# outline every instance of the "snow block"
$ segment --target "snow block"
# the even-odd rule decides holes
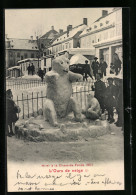
[[[17,138],[20,139],[24,139],[30,141],[38,142],[47,141],[64,141],[62,142],[69,141],[67,142],[81,140],[82,137],[85,140],[89,138],[94,138],[105,135],[105,134],[110,133],[110,128],[109,123],[105,120],[101,120],[94,122],[87,121],[82,123],[73,121],[65,120],[61,119],[61,121],[58,121],[58,126],[56,127],[52,127],[52,125],[49,125],[48,121],[44,121],[43,118],[34,118],[32,117],[28,120],[23,120],[16,123],[15,133]]]

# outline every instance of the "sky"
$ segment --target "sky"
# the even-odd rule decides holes
[[[60,29],[66,30],[68,25],[73,25],[73,27],[75,26],[83,23],[83,18],[88,18],[88,25],[90,25],[102,15],[102,10],[108,10],[108,12],[111,12],[113,8],[62,8],[60,9],[5,9],[5,34],[7,34],[9,39],[10,38],[16,38],[29,39],[31,35],[35,38],[38,35],[42,35],[49,31],[51,28],[51,26],[54,26],[54,28],[57,32]]]

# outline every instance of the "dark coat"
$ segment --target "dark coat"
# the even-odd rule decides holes
[[[95,96],[97,99],[102,98],[105,96],[106,87],[104,82],[100,80],[99,80],[94,83],[95,87]]]
[[[118,60],[114,60],[114,63],[115,71],[118,71],[118,68],[120,71],[121,67],[121,62],[119,58]]]
[[[107,87],[105,93],[105,103],[106,107],[114,107],[115,105],[115,97],[114,99],[113,95],[114,97],[115,85],[111,85]]]
[[[16,122],[18,119],[16,112],[17,113],[18,113],[18,109],[15,103],[11,98],[7,97],[6,100],[6,109],[7,119],[7,123],[9,126],[12,122]]]
[[[98,73],[99,66],[99,62],[95,61],[97,62],[93,61],[92,64],[92,68],[94,73]]]
[[[115,86],[114,92],[115,98],[115,102],[116,102],[115,106],[117,110],[122,110],[123,112],[123,88],[122,84],[119,86]]]
[[[106,71],[107,65],[108,64],[104,61],[103,63],[100,63],[99,68],[102,72]]]

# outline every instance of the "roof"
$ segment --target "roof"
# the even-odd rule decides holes
[[[59,33],[55,30],[51,30],[49,31],[40,37],[40,39],[53,39],[55,37],[53,36]]]
[[[82,31],[88,26],[84,24],[79,24],[81,25],[76,26],[69,31],[69,35],[67,37],[67,31],[63,32],[63,33],[58,35],[58,36],[53,39],[55,40],[52,40],[53,44],[57,44],[68,39],[72,38],[78,34],[78,36],[81,32],[82,34]]]
[[[19,69],[20,69],[20,66],[15,66],[8,68],[8,70]]]
[[[122,8],[117,8],[119,9],[115,9],[111,12],[104,16],[102,16],[99,18],[88,27],[80,34],[80,37],[85,36],[89,34],[94,33],[97,31],[103,30],[109,27],[113,27],[115,24],[115,19],[114,21],[115,17],[112,15],[118,10]]]
[[[42,59],[38,58],[40,59],[36,58],[28,58],[21,60],[16,63],[20,63],[30,61],[38,61],[39,60],[40,61]]]
[[[14,49],[29,50],[38,50],[37,41],[37,40],[24,39],[12,38],[7,38],[6,41],[10,41],[10,47],[6,48],[7,49]]]

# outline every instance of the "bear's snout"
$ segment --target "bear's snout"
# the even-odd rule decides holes
[[[62,70],[65,72],[68,72],[68,68],[66,68]]]

